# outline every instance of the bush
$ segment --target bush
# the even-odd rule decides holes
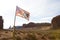
[[[4,33],[9,33],[7,31]]]
[[[24,39],[29,40],[37,40],[35,35],[33,34],[27,34],[27,37]]]
[[[17,33],[20,34],[20,32]]]
[[[20,40],[22,39],[18,36],[17,35],[16,40]]]
[[[6,38],[2,38],[2,40],[9,40]]]

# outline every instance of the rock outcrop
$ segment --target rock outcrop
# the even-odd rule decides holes
[[[38,27],[38,28],[46,26],[51,26],[51,24],[49,23],[35,23],[31,22],[27,24],[22,24],[24,25],[21,27],[25,28],[29,28]]]
[[[60,28],[60,15],[59,15],[55,17],[54,17],[51,22],[53,28],[55,29]]]
[[[0,18],[0,29],[3,29],[3,20],[1,15]]]

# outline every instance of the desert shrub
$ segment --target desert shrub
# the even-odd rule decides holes
[[[48,35],[50,39],[58,39],[56,38],[60,39],[60,34],[59,30],[54,30],[48,33],[50,34]]]
[[[2,38],[2,40],[9,40],[6,38]]]
[[[49,35],[45,34],[43,35],[42,35],[41,39],[45,40],[49,40],[48,36]]]
[[[22,39],[18,36],[17,35],[16,40],[20,40]]]
[[[52,36],[47,37],[51,40],[55,40],[56,38],[53,36]]]
[[[41,33],[37,32],[37,35],[43,35]]]
[[[18,31],[21,33],[25,33],[25,31],[23,29],[22,31]]]
[[[26,38],[24,39],[29,40],[37,40],[35,35],[33,34],[28,33]]]
[[[8,31],[4,32],[7,33],[8,33]]]
[[[17,33],[20,34],[20,32]]]
[[[40,38],[46,40],[45,36],[43,36]]]

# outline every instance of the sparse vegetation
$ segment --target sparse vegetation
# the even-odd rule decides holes
[[[26,38],[24,39],[29,40],[37,40],[35,35],[30,33],[28,33]]]
[[[44,30],[39,30],[39,29],[35,30],[32,29],[32,30],[25,30],[24,28],[23,30],[19,30],[20,31],[16,30],[16,33],[15,36],[16,36],[16,40],[60,40],[60,29],[56,29],[56,30],[46,30],[44,31]],[[6,33],[4,34],[4,32],[7,32],[7,31],[2,31],[2,32],[0,31],[1,32],[0,35],[1,35],[0,39],[2,39],[2,40],[10,40],[10,39],[13,40],[13,36],[12,36],[12,33],[13,31],[11,32],[11,31],[8,31],[8,33],[10,32],[10,34],[6,34]],[[5,38],[5,37],[7,37]],[[2,33],[2,34],[1,34]],[[2,38],[3,37],[3,38]]]
[[[8,33],[8,31],[4,32],[7,33]]]
[[[18,36],[17,35],[16,40],[20,40],[22,39]]]
[[[3,38],[0,40],[9,40],[7,38]]]

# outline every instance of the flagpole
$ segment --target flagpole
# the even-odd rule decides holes
[[[20,8],[16,6],[15,16],[14,16],[14,25],[13,25],[13,40],[17,40],[15,39],[15,22],[16,22],[16,11],[20,11]],[[29,21],[29,13],[27,11],[24,11],[22,8],[23,12],[27,13],[27,14],[21,16],[24,16],[24,18],[26,18]],[[24,14],[24,13],[21,13]],[[25,16],[25,15],[27,15]],[[28,18],[28,19],[27,18]]]
[[[17,40],[15,38],[15,28],[16,16],[16,11],[15,13],[14,20],[13,31],[13,40]]]

